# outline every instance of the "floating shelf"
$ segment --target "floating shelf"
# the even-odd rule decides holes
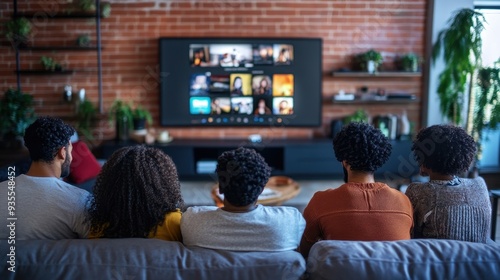
[[[377,72],[373,73],[363,72],[332,72],[332,76],[335,77],[344,77],[348,78],[351,77],[355,78],[360,77],[386,77],[390,78],[401,77],[421,77],[423,73],[419,72],[412,72],[392,71],[389,71],[385,72]]]
[[[71,50],[78,51],[95,51],[97,50],[97,46],[47,46],[30,46],[26,47],[19,47],[19,50],[24,50],[45,51],[59,50],[63,51],[73,51]]]
[[[372,104],[370,105],[377,104],[400,104],[417,103],[420,101],[417,97],[416,99],[398,99],[376,100],[362,100],[358,99],[352,100],[340,100],[324,99],[323,103],[328,104]]]
[[[25,12],[21,13],[17,13],[12,16],[16,18],[22,17],[29,18],[39,18],[62,19],[66,19],[71,18],[76,19],[81,18],[79,19],[95,18],[97,14],[93,13],[84,13],[80,12],[67,14],[68,13],[63,13],[54,15],[50,15],[46,13],[42,12]]]
[[[19,73],[30,75],[69,75],[74,73],[74,70],[53,71],[41,70],[20,70]]]

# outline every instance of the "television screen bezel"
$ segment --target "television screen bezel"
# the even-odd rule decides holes
[[[313,38],[293,38],[265,37],[160,37],[158,41],[159,43],[159,62],[160,98],[159,111],[160,125],[163,127],[217,127],[221,128],[228,127],[248,128],[253,127],[264,127],[269,126],[278,127],[319,127],[322,123],[322,109],[323,81],[322,63],[323,39],[315,37]],[[311,102],[315,107],[308,113],[311,117],[309,122],[296,124],[292,119],[301,116],[295,115],[293,117],[283,116],[283,121],[279,123],[276,122],[270,123],[187,123],[169,122],[166,113],[168,95],[165,80],[169,77],[170,69],[165,72],[163,60],[164,51],[162,51],[162,46],[163,42],[175,40],[189,41],[188,45],[191,44],[260,44],[258,43],[291,44],[298,42],[309,41],[317,43],[319,50],[317,54],[317,84],[318,92],[316,98],[316,103]],[[186,51],[190,51],[188,47]]]

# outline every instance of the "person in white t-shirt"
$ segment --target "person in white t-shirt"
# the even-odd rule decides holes
[[[224,205],[221,209],[214,206],[206,206],[190,207],[183,215],[181,221],[181,230],[184,244],[188,246],[195,246],[216,249],[239,251],[279,251],[294,250],[298,247],[305,225],[305,221],[301,214],[296,208],[281,206],[265,206],[256,204],[258,197],[262,192],[270,176],[270,168],[262,156],[252,149],[240,148],[225,152],[219,157],[216,171],[218,176],[220,193],[224,195]]]
[[[76,130],[59,119],[48,117],[40,117],[26,129],[24,138],[25,144],[29,151],[32,162],[27,173],[16,177],[12,176],[6,181],[0,183],[0,205],[6,206],[0,209],[0,220],[7,221],[9,227],[4,226],[0,227],[0,239],[14,239],[18,240],[35,239],[60,239],[83,238],[87,236],[89,228],[85,221],[85,212],[89,194],[86,190],[81,189],[64,182],[60,178],[69,175],[72,158],[72,146],[70,139]],[[12,208],[8,209],[7,205],[11,204]]]

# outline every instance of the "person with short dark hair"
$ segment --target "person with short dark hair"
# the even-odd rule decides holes
[[[307,258],[312,245],[320,240],[387,241],[409,239],[413,221],[411,203],[405,195],[383,183],[374,181],[374,172],[388,160],[391,153],[392,146],[388,138],[383,135],[381,131],[366,123],[352,123],[343,127],[333,140],[333,146],[336,158],[342,163],[345,183],[338,188],[316,192],[304,210],[306,226],[300,245],[300,252]]]
[[[6,206],[0,210],[0,219],[4,221],[15,216],[15,238],[19,240],[32,239],[60,239],[85,238],[88,233],[88,227],[85,223],[86,202],[89,196],[88,192],[65,182],[59,178],[69,175],[72,158],[72,146],[70,139],[75,130],[58,118],[46,117],[40,117],[25,130],[24,141],[32,161],[27,173],[10,180],[0,183],[0,190],[1,204]],[[7,206],[7,196],[12,197],[11,193],[15,193],[15,211],[9,212]],[[0,239],[5,239],[9,236],[8,227],[0,227]]]
[[[115,152],[104,165],[96,180],[88,214],[88,218],[91,226],[89,238],[153,238],[171,241],[183,241],[180,230],[181,210],[185,205],[181,193],[176,166],[168,155],[158,149],[142,145],[136,145],[121,148]]]
[[[221,209],[214,206],[189,207],[183,215],[181,222],[181,228],[184,244],[190,246],[196,246],[214,249],[241,251],[276,251],[295,250],[298,246],[303,231],[305,226],[305,222],[300,212],[296,208],[281,206],[266,206],[255,204],[263,190],[272,172],[262,156],[252,149],[239,148],[235,150],[225,152],[218,157],[216,170],[219,181],[219,192],[224,195],[224,205]]]
[[[414,223],[413,238],[428,238],[451,239],[474,242],[486,243],[490,241],[491,217],[491,206],[487,187],[483,178],[479,177],[473,179],[459,178],[459,174],[466,173],[474,160],[477,149],[477,145],[472,137],[462,128],[450,125],[436,125],[420,130],[413,144],[412,149],[414,156],[420,167],[420,175],[429,176],[430,181],[423,183],[411,183],[406,190],[406,194],[412,203],[414,210]]]

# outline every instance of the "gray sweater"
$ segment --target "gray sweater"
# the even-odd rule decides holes
[[[241,213],[236,213],[228,212],[214,206],[205,206],[191,207],[182,215],[181,222],[181,230],[184,244],[188,246],[196,246],[214,249],[230,250],[237,251],[278,251],[295,250],[298,246],[305,227],[305,221],[301,214],[296,208],[283,206],[268,206],[258,205],[257,208],[249,212]]]
[[[490,239],[491,221],[491,215],[492,211],[487,187],[483,179],[480,177],[473,179],[456,178],[450,181],[432,180],[425,183],[411,183],[406,191],[414,209],[414,223],[413,238],[429,238],[450,239],[474,242],[486,243]]]

